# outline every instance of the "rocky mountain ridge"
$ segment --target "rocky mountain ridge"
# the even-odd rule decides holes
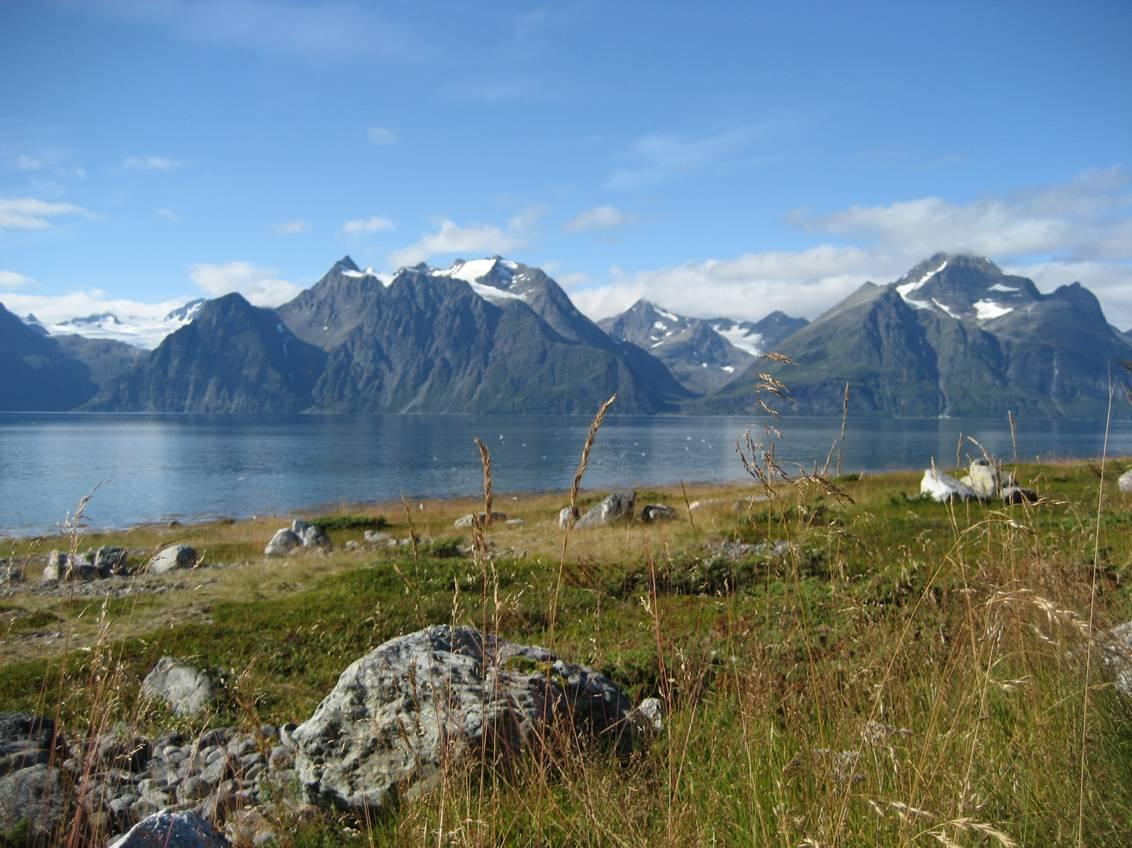
[[[0,363],[12,387],[2,402],[7,410],[168,411],[214,413],[525,413],[588,414],[615,391],[620,414],[671,412],[745,413],[755,411],[760,374],[769,372],[791,387],[789,409],[802,414],[839,414],[846,382],[853,414],[915,417],[1025,415],[1086,418],[1104,413],[1110,373],[1132,358],[1132,341],[1108,324],[1095,297],[1077,282],[1045,295],[1027,278],[1005,274],[988,259],[938,253],[888,285],[866,284],[811,323],[775,312],[758,322],[688,318],[643,301],[597,325],[579,311],[559,285],[542,271],[501,257],[457,261],[448,268],[406,267],[391,276],[360,269],[348,256],[336,262],[318,282],[276,310],[254,307],[238,294],[190,304],[166,317],[183,325],[149,353],[121,342],[50,334],[30,316],[23,321],[0,307]],[[792,364],[768,363],[758,355],[769,348],[787,354]],[[91,316],[86,326],[103,327],[115,317]]]
[[[801,414],[839,414],[845,386],[849,383],[851,414],[926,417],[972,417],[1014,414],[1044,417],[1103,417],[1107,404],[1109,374],[1121,361],[1132,359],[1132,345],[1109,326],[1094,295],[1076,281],[1043,295],[1029,279],[1007,274],[985,258],[941,252],[886,286],[868,283],[784,341],[780,348],[794,363],[752,368],[698,406],[717,413],[752,408],[763,370],[788,384],[792,398],[786,408]]]

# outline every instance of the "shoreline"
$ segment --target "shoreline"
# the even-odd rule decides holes
[[[304,505],[287,510],[236,511],[224,514],[200,515],[173,514],[137,521],[120,526],[102,526],[84,525],[78,528],[78,538],[163,532],[182,528],[187,532],[224,524],[252,524],[269,520],[288,521],[298,518],[309,521],[323,517],[356,513],[401,515],[404,508],[399,499],[380,498],[369,500],[338,500]],[[650,482],[608,487],[583,485],[580,494],[583,498],[597,498],[616,489],[631,489],[636,491],[679,490],[682,485],[688,489],[725,491],[746,486],[761,487],[759,482],[747,476],[737,476],[731,479],[678,480],[661,483]],[[1097,456],[1003,461],[1004,466],[1042,466],[1065,467],[1080,463],[1099,465],[1103,460],[1109,467],[1116,463],[1132,469],[1132,454],[1104,457]],[[71,531],[61,526],[53,530],[0,530],[0,544],[36,544],[69,539]],[[404,494],[405,500],[422,508],[427,504],[441,506],[466,501],[472,504],[482,501],[482,492],[467,494]],[[518,489],[493,493],[497,504],[524,499],[544,499],[560,492],[565,505],[569,488]],[[829,475],[830,480],[922,474],[929,465],[844,472],[840,477]],[[945,472],[960,470],[961,466],[936,463]],[[1113,481],[1120,472],[1114,471]]]

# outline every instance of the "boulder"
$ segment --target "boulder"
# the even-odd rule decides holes
[[[113,546],[101,546],[94,552],[92,560],[94,568],[100,577],[108,577],[114,575],[127,573],[128,552],[124,548]]]
[[[329,548],[333,545],[328,535],[321,525],[313,524],[300,520],[293,520],[290,530],[298,538],[301,545],[305,547]]]
[[[293,532],[290,528],[280,528],[273,536],[264,549],[264,554],[269,557],[274,556],[286,556],[296,549],[302,546],[302,541],[298,535]]]
[[[677,520],[679,516],[676,510],[670,506],[659,504],[649,504],[642,508],[640,515],[641,520],[645,523],[657,523]]]
[[[482,523],[486,520],[486,513],[480,512],[465,515],[457,519],[454,523],[454,527],[460,529],[467,529],[472,527],[477,516]],[[491,516],[491,522],[506,522],[508,517],[505,513],[492,511]]]
[[[1129,469],[1119,476],[1117,483],[1120,491],[1126,493],[1132,493],[1132,469]]]
[[[612,493],[584,514],[577,522],[575,526],[580,529],[584,529],[605,526],[622,521],[630,520],[634,515],[636,499],[636,492],[629,490],[624,490]]]
[[[153,574],[163,574],[178,569],[191,568],[197,563],[197,551],[189,545],[178,544],[166,547],[150,560],[147,565],[147,570]]]
[[[88,554],[77,555],[73,558],[68,555],[57,550],[52,550],[49,555],[47,564],[42,575],[43,582],[52,582],[62,580],[92,580],[99,576]]]
[[[558,526],[562,529],[566,529],[570,526],[572,521],[575,525],[580,514],[576,507],[573,508],[568,506],[561,509],[558,516]]]
[[[176,715],[184,716],[197,714],[208,707],[212,702],[215,694],[211,681],[207,675],[195,668],[174,658],[166,656],[160,659],[143,681],[142,688],[143,694],[166,703]]]
[[[627,753],[633,743],[632,728],[627,719],[631,705],[625,693],[608,678],[583,666],[568,664],[542,648],[519,645],[469,628],[440,625],[390,640],[350,665],[311,717],[293,731],[299,780],[309,802],[362,812],[391,808],[404,792],[408,798],[437,782],[444,767],[466,756],[476,761],[485,750],[490,764],[503,765],[522,750],[536,748],[552,737],[564,741],[601,740],[615,745],[620,753]]]
[[[366,530],[363,534],[364,541],[369,544],[386,544],[390,542],[395,542],[394,538],[390,533],[374,530]]]
[[[951,476],[930,468],[925,471],[921,482],[920,491],[922,496],[930,497],[937,502],[945,502],[953,499],[966,500],[977,499],[979,495],[968,485]]]
[[[52,719],[25,713],[0,714],[0,842],[3,834],[13,831],[26,823],[28,835],[38,842],[51,834],[64,822],[64,789],[60,774],[54,763],[62,758],[63,750]]]
[[[635,729],[646,735],[655,735],[662,732],[664,724],[663,718],[664,714],[663,704],[659,698],[651,697],[641,701],[630,715],[630,719],[633,723]]]
[[[121,837],[111,843],[109,848],[227,848],[230,844],[208,821],[195,812],[175,812],[164,810],[142,820]]]

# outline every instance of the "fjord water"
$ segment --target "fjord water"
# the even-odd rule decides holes
[[[58,529],[82,496],[98,487],[85,512],[86,524],[97,529],[176,519],[184,521],[263,514],[298,514],[337,504],[383,501],[399,498],[477,495],[481,490],[481,469],[473,438],[479,437],[491,448],[496,492],[568,490],[590,421],[584,417],[542,416],[217,416],[84,414],[0,414],[0,535],[25,535]],[[585,490],[697,481],[741,480],[747,477],[735,452],[736,439],[749,428],[762,440],[765,421],[746,417],[608,417],[598,437],[584,483]],[[946,419],[849,420],[841,462],[844,472],[924,467],[932,460],[946,468],[980,453],[965,437],[974,437],[989,451],[1008,460],[1014,455],[1008,422]],[[1100,456],[1104,441],[1103,421],[1021,421],[1017,431],[1017,458],[1023,460]],[[784,418],[775,422],[783,435],[775,444],[779,462],[822,465],[838,435],[840,421],[824,418]],[[1132,455],[1132,423],[1114,422],[1109,438],[1108,455]]]

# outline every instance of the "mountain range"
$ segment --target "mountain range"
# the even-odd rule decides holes
[[[335,263],[319,281],[276,310],[252,306],[239,293],[193,303],[143,327],[108,313],[45,327],[31,316],[22,320],[0,306],[0,369],[6,376],[0,410],[170,411],[216,413],[589,413],[616,391],[621,415],[672,412],[753,413],[767,373],[789,386],[789,398],[775,405],[798,414],[839,414],[847,382],[851,413],[866,416],[988,416],[1093,417],[1105,413],[1110,371],[1132,358],[1132,339],[1109,325],[1095,297],[1077,282],[1044,295],[1026,278],[1006,274],[986,258],[938,253],[888,285],[868,283],[812,322],[775,312],[756,322],[685,317],[645,300],[596,324],[581,313],[560,286],[543,271],[499,257],[456,262],[448,268],[410,267],[391,276],[360,269],[348,256]],[[152,351],[117,340],[152,341],[162,327],[167,331]],[[765,359],[767,351],[782,353],[790,362]]]

